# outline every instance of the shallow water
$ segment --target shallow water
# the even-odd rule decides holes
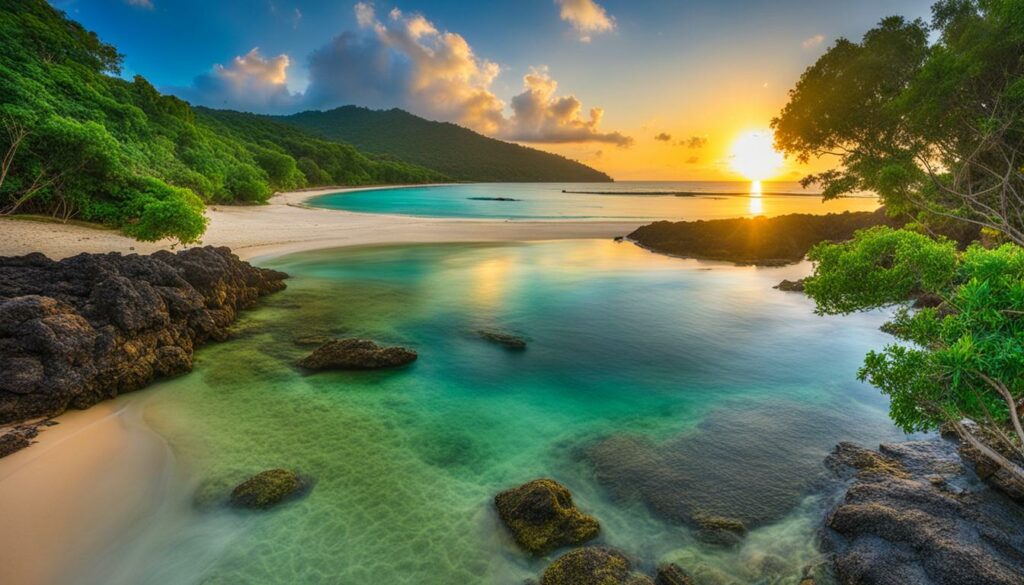
[[[541,183],[464,184],[460,185],[355,191],[326,195],[312,199],[309,204],[321,207],[359,212],[424,216],[526,220],[535,219],[613,220],[669,219],[676,220],[715,219],[763,215],[773,216],[791,213],[834,213],[846,211],[872,211],[879,206],[877,199],[868,195],[822,202],[817,192],[802,189],[796,182],[766,182],[760,185],[747,182],[696,182]],[[674,192],[701,193],[695,196],[675,196]],[[603,194],[573,193],[573,191],[608,192]],[[492,200],[501,197],[515,201]]]
[[[854,380],[864,352],[885,342],[881,313],[816,318],[806,297],[771,289],[779,280],[806,274],[807,265],[779,268],[739,267],[659,256],[626,244],[592,240],[501,245],[441,245],[351,249],[297,254],[268,263],[293,275],[287,291],[271,296],[237,323],[235,340],[200,350],[194,373],[159,385],[145,400],[145,420],[168,440],[179,468],[161,508],[139,512],[139,525],[114,550],[77,571],[73,583],[134,584],[516,584],[539,573],[550,559],[532,559],[518,552],[498,522],[489,502],[497,491],[537,477],[551,476],[571,487],[580,507],[602,520],[601,542],[623,548],[649,570],[656,562],[679,561],[705,583],[795,583],[803,566],[820,561],[813,539],[822,502],[812,495],[824,473],[820,461],[838,439],[876,442],[898,438],[877,391]],[[303,374],[291,366],[324,335],[363,336],[416,348],[421,359],[399,371]],[[316,480],[309,496],[266,513],[241,515],[215,502],[246,476],[270,467],[292,467]],[[695,508],[743,517],[754,529],[740,548],[722,550],[698,544],[684,521]],[[513,332],[530,340],[526,352],[512,352],[474,336],[481,327]]]

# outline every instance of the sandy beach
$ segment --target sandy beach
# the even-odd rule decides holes
[[[511,221],[421,217],[357,213],[308,207],[304,201],[323,194],[379,188],[338,188],[276,194],[265,206],[210,206],[207,211],[210,222],[201,245],[229,246],[242,259],[266,257],[313,249],[375,244],[452,242],[514,241],[580,238],[603,238],[625,235],[646,222],[551,221]],[[22,255],[32,252],[41,252],[53,258],[62,258],[85,252],[151,253],[158,250],[171,248],[171,241],[150,243],[134,241],[115,230],[100,229],[71,224],[49,223],[5,218],[0,221],[0,256]]]
[[[5,585],[38,585],[70,582],[66,572],[106,546],[119,533],[145,521],[143,511],[156,502],[175,472],[173,458],[163,439],[148,429],[142,419],[145,391],[106,402],[87,411],[70,411],[57,418],[60,424],[41,433],[36,445],[0,460],[0,513],[6,528],[0,532],[0,566],[4,567]],[[607,238],[631,233],[641,222],[505,221],[451,219],[363,214],[307,207],[305,201],[316,196],[345,190],[337,188],[277,194],[264,206],[211,206],[207,211],[210,223],[201,245],[228,246],[243,259],[256,260],[311,249],[380,244],[546,240],[573,238]],[[135,241],[114,230],[78,225],[5,218],[0,221],[0,257],[40,252],[57,259],[85,252],[149,253],[173,247],[170,241],[150,243]]]

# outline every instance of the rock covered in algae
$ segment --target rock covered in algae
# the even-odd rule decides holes
[[[544,572],[541,579],[541,585],[653,585],[653,581],[645,575],[631,571],[631,564],[628,558],[620,552],[613,549],[600,547],[583,547],[569,552],[556,559]]]
[[[670,563],[658,566],[657,575],[655,581],[655,585],[693,585],[694,583],[691,577],[678,565],[674,563]]]
[[[303,491],[306,483],[293,471],[282,469],[271,469],[259,473],[235,487],[230,496],[230,503],[233,507],[253,509],[268,509]]]
[[[311,370],[338,369],[378,369],[396,367],[408,364],[417,359],[418,355],[415,351],[401,347],[383,347],[370,340],[351,338],[350,339],[332,340],[322,345],[298,363],[300,367]]]
[[[697,538],[703,542],[710,544],[729,546],[737,544],[746,536],[747,529],[744,523],[737,519],[710,514],[698,514],[693,518],[698,528]]]
[[[596,519],[581,512],[573,502],[571,494],[566,487],[551,479],[537,479],[512,489],[497,494],[494,500],[499,516],[512,533],[520,546],[534,554],[541,555],[563,546],[580,544],[597,537],[601,526]]]

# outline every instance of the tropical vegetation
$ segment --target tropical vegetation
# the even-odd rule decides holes
[[[1024,252],[1024,47],[1024,3],[1020,0],[943,0],[934,5],[932,23],[887,17],[858,43],[841,38],[801,77],[782,113],[773,122],[778,147],[806,161],[819,156],[838,157],[840,168],[806,178],[823,185],[826,199],[859,190],[877,191],[890,213],[910,215],[915,222],[902,231],[880,226],[860,232],[850,242],[818,245],[808,254],[816,269],[805,288],[823,314],[845,313],[902,303],[911,297],[933,299],[933,306],[915,309],[902,306],[885,328],[899,341],[868,355],[859,374],[891,397],[891,418],[907,432],[949,427],[977,452],[1024,485]],[[980,242],[960,252],[952,242],[931,235],[935,228],[953,222],[984,227],[986,248]]]

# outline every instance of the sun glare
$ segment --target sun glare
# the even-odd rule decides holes
[[[730,163],[733,169],[751,181],[760,181],[770,178],[778,172],[784,161],[783,155],[774,150],[773,143],[773,134],[769,131],[752,131],[742,134],[733,144],[730,157]]]

